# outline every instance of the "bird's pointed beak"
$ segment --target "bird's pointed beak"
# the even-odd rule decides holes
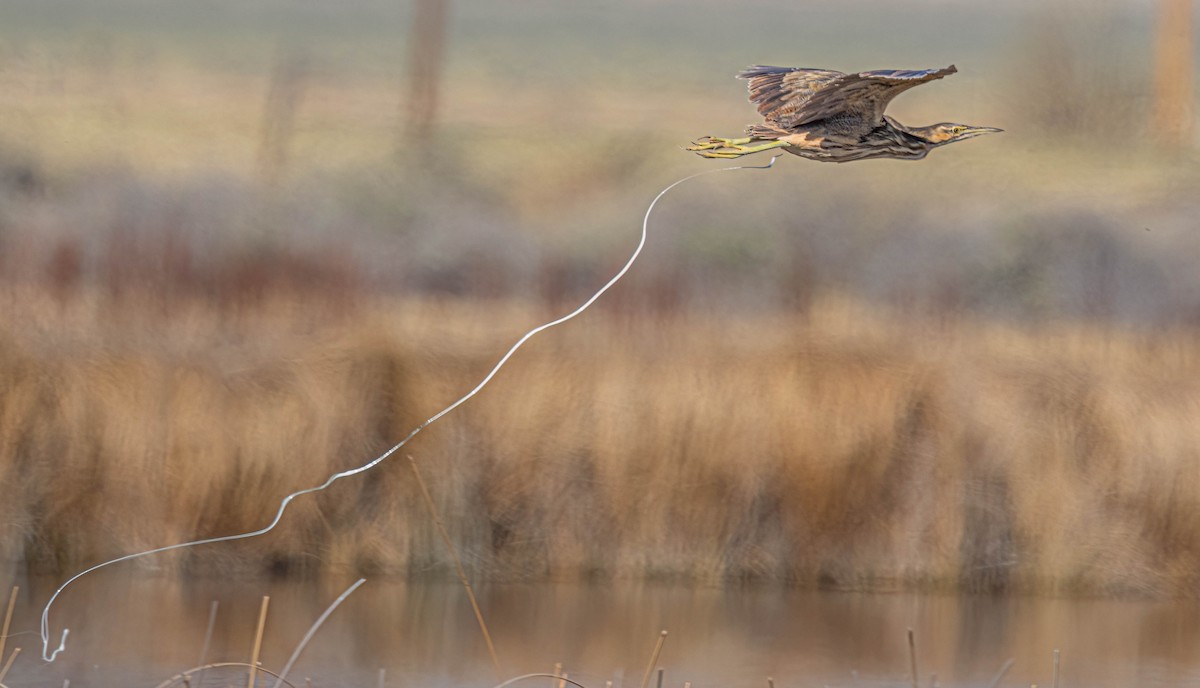
[[[1000,133],[1004,131],[1003,129],[992,127],[986,127],[980,126],[978,127],[969,127],[958,135],[956,139],[970,138],[987,134]]]

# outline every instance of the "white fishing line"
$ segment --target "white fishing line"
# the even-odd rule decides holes
[[[580,306],[566,315],[529,330],[509,349],[479,383],[467,393],[416,427],[398,443],[371,461],[355,468],[333,474],[321,485],[294,492],[283,498],[273,519],[264,527],[250,532],[204,539],[161,547],[120,557],[97,564],[74,575],[61,585],[49,599],[41,614],[40,635],[43,646],[42,657],[45,662],[53,662],[64,649],[70,630],[64,627],[58,647],[50,651],[49,615],[52,606],[62,592],[76,580],[101,568],[138,558],[190,547],[257,537],[273,530],[280,521],[287,507],[296,497],[324,490],[339,479],[353,476],[370,470],[394,454],[425,428],[452,411],[473,397],[486,386],[517,350],[534,335],[573,319],[584,311],[624,276],[638,258],[646,243],[648,222],[652,211],[658,202],[668,191],[689,180],[709,174],[746,169],[770,169],[781,155],[776,154],[765,166],[734,166],[707,170],[687,176],[665,187],[651,202],[644,216],[640,239],[633,253],[619,271]]]

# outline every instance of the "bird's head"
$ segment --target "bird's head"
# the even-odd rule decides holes
[[[941,123],[924,127],[908,127],[908,131],[936,146],[976,137],[986,134],[1002,132],[1001,128],[974,126],[952,123]]]

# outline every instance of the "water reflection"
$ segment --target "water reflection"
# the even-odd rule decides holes
[[[573,679],[600,688],[610,679],[616,688],[637,688],[660,628],[671,631],[661,659],[668,687],[765,686],[769,675],[778,687],[908,685],[907,627],[915,629],[922,685],[930,685],[933,672],[942,686],[985,686],[1008,657],[1017,660],[1003,685],[1050,685],[1053,648],[1061,648],[1063,686],[1177,686],[1200,679],[1200,619],[1194,604],[902,594],[817,593],[764,588],[721,589],[619,582],[600,584],[486,585],[478,590],[506,676],[550,670],[560,661]],[[314,620],[353,579],[282,583],[172,579],[108,575],[82,581],[56,603],[53,626],[73,628],[67,652],[52,666],[38,660],[37,632],[11,637],[9,646],[24,649],[5,682],[9,686],[83,686],[152,685],[199,662],[211,601],[219,600],[220,608],[208,661],[248,661],[261,595],[272,596],[261,660],[264,666],[278,671]],[[369,580],[326,622],[290,675],[299,683],[310,676],[314,686],[377,685],[382,668],[389,686],[492,685],[496,680],[480,633],[462,589],[453,583]],[[35,631],[40,607],[52,590],[50,581],[25,580],[13,630]]]

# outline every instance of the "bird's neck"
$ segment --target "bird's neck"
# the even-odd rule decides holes
[[[904,125],[885,115],[884,119],[886,128],[897,145],[911,150],[914,157],[921,158],[935,144],[925,135],[930,127],[911,127]]]
[[[887,123],[897,134],[905,137],[909,140],[919,144],[924,147],[936,146],[940,143],[934,135],[934,126],[910,126],[902,124],[891,118],[885,115],[884,118]]]

